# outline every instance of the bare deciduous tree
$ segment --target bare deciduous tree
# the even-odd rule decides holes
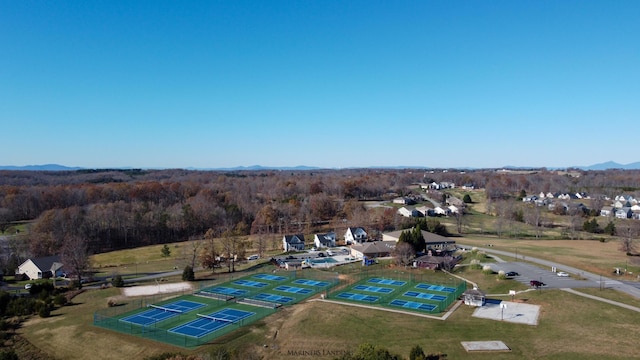
[[[85,238],[78,236],[68,236],[64,241],[61,250],[61,259],[65,267],[70,270],[74,276],[77,276],[78,284],[79,288],[82,288],[82,280],[89,266],[88,242]]]

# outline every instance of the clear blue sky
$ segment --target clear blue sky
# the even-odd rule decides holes
[[[591,164],[612,160],[624,164],[640,160],[637,145],[640,115],[640,1],[324,1],[39,1],[1,0],[0,7],[0,129],[3,133],[0,165],[58,164],[87,167],[213,168],[256,165],[273,166],[367,167],[372,166],[497,167],[508,165],[560,167]]]

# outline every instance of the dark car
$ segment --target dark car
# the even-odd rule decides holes
[[[295,257],[290,255],[286,257],[286,259],[291,260],[298,259]]]
[[[531,280],[530,283],[531,286],[537,288],[543,286],[544,286],[547,285],[542,282],[537,280]]]
[[[318,252],[318,257],[325,257],[325,254],[321,252],[319,254]]]
[[[519,273],[512,271],[510,271],[506,273],[506,276],[511,277],[519,276]]]

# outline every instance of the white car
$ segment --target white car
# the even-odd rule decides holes
[[[557,272],[557,276],[560,277],[569,277],[569,274],[565,272],[564,272],[560,271],[562,272]]]

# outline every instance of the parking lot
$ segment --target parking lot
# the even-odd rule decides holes
[[[504,271],[508,272],[512,271],[517,272],[519,276],[512,277],[513,280],[520,282],[528,286],[532,280],[540,281],[545,284],[544,288],[571,288],[600,287],[599,282],[590,280],[583,279],[580,274],[575,274],[569,273],[569,277],[560,277],[550,269],[546,269],[524,262],[504,262],[489,264],[494,272]],[[557,269],[558,272],[565,271],[562,269]]]

